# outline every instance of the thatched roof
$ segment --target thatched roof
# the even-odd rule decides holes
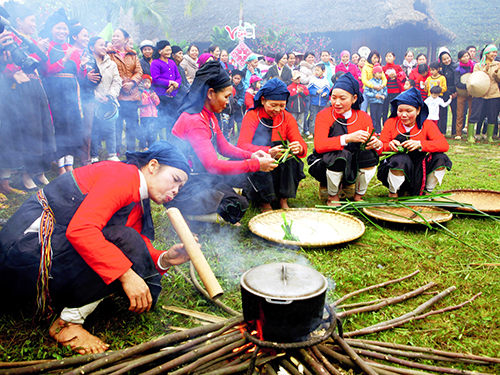
[[[455,38],[454,34],[442,26],[436,19],[430,8],[430,0],[324,0],[243,0],[244,21],[257,24],[257,34],[270,27],[274,29],[285,26],[289,26],[296,32],[300,34],[310,33],[312,34],[360,31],[374,29],[395,29],[404,25],[411,25],[434,36],[440,44],[446,44]],[[190,19],[184,15],[185,0],[170,1],[169,8],[169,17],[171,21],[171,37],[176,41],[184,39],[190,42],[208,42],[213,26],[223,27],[227,25],[234,27],[238,25],[240,8],[240,0],[205,0],[203,5]]]

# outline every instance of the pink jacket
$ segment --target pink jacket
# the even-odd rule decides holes
[[[144,90],[141,95],[142,104],[140,108],[140,117],[157,117],[157,109],[156,107],[160,104],[160,100],[155,92],[151,90],[149,91]]]

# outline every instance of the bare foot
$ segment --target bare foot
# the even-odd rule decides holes
[[[389,192],[388,197],[391,198],[398,198],[398,193],[393,193]]]
[[[65,346],[69,345],[71,349],[83,355],[93,353],[101,353],[109,349],[109,345],[105,343],[95,336],[91,334],[86,330],[85,330],[81,324],[71,323],[66,322],[59,318],[52,324],[49,330],[49,334],[59,343]]]
[[[49,180],[46,177],[44,173],[40,173],[42,174],[39,174],[35,176],[38,180],[41,183],[45,185],[49,184]]]
[[[23,173],[22,176],[23,183],[26,189],[36,189],[37,187],[35,183],[33,181],[31,177],[28,173]]]
[[[287,198],[280,198],[280,205],[281,209],[288,209],[290,208],[287,201]]]
[[[327,205],[333,207],[340,206],[341,204],[339,202],[339,198],[338,194],[333,196],[331,195],[330,194],[327,201]]]
[[[66,171],[65,167],[59,167],[59,175],[61,175],[65,173],[66,173]]]
[[[262,213],[271,211],[273,210],[271,204],[269,203],[262,203],[260,208]]]
[[[363,195],[361,195],[357,193],[356,192],[353,198],[353,200],[357,202],[358,201],[363,201]]]
[[[9,184],[9,180],[2,180],[0,183],[0,194],[9,194],[13,193],[21,195],[23,195],[28,194],[24,191],[12,188]]]
[[[6,194],[0,193],[0,202],[3,202],[8,200],[8,198],[4,195]]]

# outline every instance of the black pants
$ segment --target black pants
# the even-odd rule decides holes
[[[126,145],[127,151],[135,151],[136,138],[140,137],[139,121],[138,108],[138,101],[119,101],[120,106],[119,111],[119,116],[117,120],[115,125],[116,137],[116,146],[117,152],[122,144],[123,123],[125,120],[126,126]]]
[[[380,134],[382,129],[382,125],[381,124],[382,118],[383,104],[381,103],[370,103],[370,114],[375,132],[375,133]]]
[[[474,124],[478,124],[476,128],[476,134],[480,134],[483,122],[487,117],[487,124],[495,124],[495,135],[498,130],[498,115],[500,108],[500,98],[485,99],[481,98],[474,98],[472,104],[472,108],[469,120],[469,122]],[[485,133],[486,129],[482,132]]]
[[[448,116],[448,107],[443,107],[439,106],[439,116],[438,127],[442,134],[446,135],[447,130]],[[451,102],[449,106],[452,112],[452,122],[451,135],[456,135],[457,112],[457,98],[454,98]]]

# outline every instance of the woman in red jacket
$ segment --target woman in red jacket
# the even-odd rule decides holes
[[[452,163],[445,153],[449,148],[447,141],[434,122],[426,119],[428,115],[428,108],[422,99],[419,90],[414,87],[397,96],[391,103],[391,116],[384,125],[380,140],[383,144],[383,151],[393,151],[398,153],[384,160],[379,167],[377,177],[389,190],[389,197],[397,197],[400,192],[408,192],[412,195],[422,195],[424,191],[430,193],[442,180],[446,171],[451,169]],[[404,151],[400,152],[398,147],[402,147]]]
[[[104,352],[109,346],[83,328],[81,324],[103,298],[123,290],[129,299],[131,311],[141,313],[153,307],[161,290],[161,275],[167,272],[168,267],[186,262],[188,258],[181,245],[175,245],[167,251],[156,250],[151,243],[154,239],[154,228],[150,211],[150,199],[159,204],[171,201],[188,179],[189,165],[180,150],[166,142],[158,141],[145,152],[127,153],[127,163],[107,161],[85,166],[60,176],[25,202],[14,214],[0,232],[0,296],[3,310],[13,308],[27,308],[31,310],[36,306],[39,313],[63,310],[49,329],[50,335],[63,345],[69,345],[82,354]]]
[[[198,70],[190,90],[186,97],[179,111],[183,112],[172,129],[172,139],[181,149],[191,165],[194,174],[183,190],[167,207],[174,206],[179,208],[188,218],[199,221],[216,222],[221,222],[225,221],[234,224],[240,221],[249,205],[247,199],[234,191],[233,187],[243,187],[246,173],[259,171],[268,172],[276,167],[274,160],[270,155],[260,150],[252,152],[231,145],[224,136],[217,122],[215,113],[220,113],[225,108],[232,93],[232,85],[229,77],[218,61],[209,61]],[[218,153],[232,160],[219,159]]]
[[[332,89],[331,96],[332,107],[328,107],[319,112],[316,121],[316,135],[314,141],[315,151],[308,157],[309,173],[320,182],[320,195],[323,188],[328,190],[328,205],[333,206],[339,205],[339,190],[342,184],[347,185],[356,183],[354,201],[360,201],[366,192],[369,183],[376,173],[375,169],[379,159],[376,151],[382,147],[381,143],[375,136],[371,136],[373,129],[373,123],[369,115],[359,109],[363,98],[360,94],[359,83],[351,73],[346,73],[339,78]]]
[[[400,65],[394,64],[395,56],[394,52],[387,52],[385,56],[386,65],[383,66],[383,71],[387,78],[387,96],[384,101],[383,105],[382,120],[382,124],[387,120],[389,113],[389,107],[390,101],[400,94],[403,90],[404,83],[406,79],[406,75]]]
[[[307,146],[301,135],[296,121],[292,115],[285,110],[286,105],[289,94],[286,84],[278,78],[272,78],[259,90],[254,99],[254,107],[244,116],[237,146],[251,152],[262,151],[268,153],[275,159],[279,159],[285,151],[282,145],[282,141],[288,141],[291,153],[302,159],[307,153]],[[304,179],[303,162],[290,156],[287,161],[278,165],[271,173],[258,172],[252,173],[247,176],[249,184],[245,192],[249,199],[261,202],[262,211],[272,211],[271,203],[279,196],[280,208],[288,209],[288,198],[295,198],[300,180]]]

